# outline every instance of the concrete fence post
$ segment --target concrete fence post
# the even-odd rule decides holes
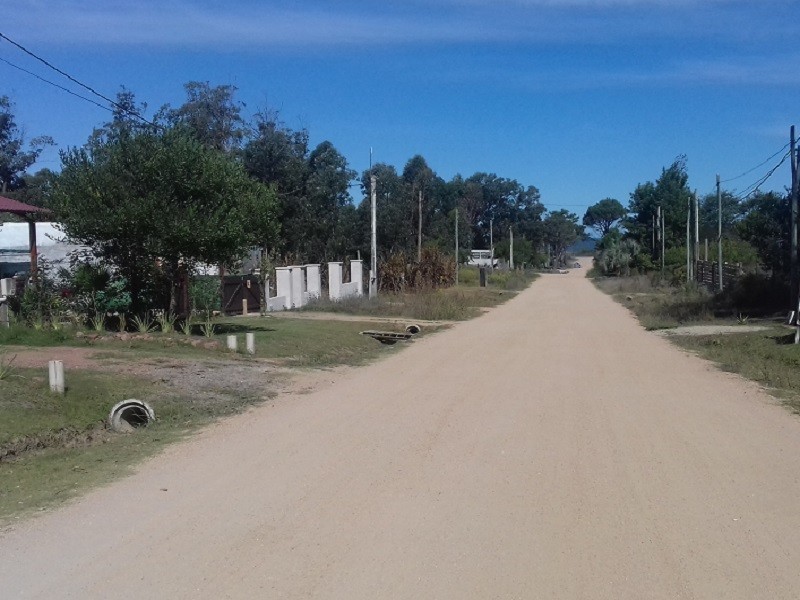
[[[329,262],[328,265],[329,277],[328,275],[329,298],[332,301],[337,301],[341,299],[342,295],[342,262]]]
[[[355,284],[356,294],[358,296],[363,296],[363,262],[360,258],[355,260],[351,260],[351,283]]]
[[[61,394],[65,394],[65,378],[63,362],[59,360],[52,360],[48,362],[49,374],[49,383],[51,392]]]
[[[238,344],[236,335],[228,335],[227,338],[227,349],[233,352],[236,352],[238,348]]]
[[[254,355],[256,351],[255,348],[255,334],[249,331],[246,335],[246,342],[247,354]]]

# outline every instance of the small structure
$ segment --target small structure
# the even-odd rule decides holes
[[[358,297],[363,296],[363,261],[359,259],[350,261],[350,282],[343,282],[343,273],[342,262],[328,262],[329,272],[328,282],[329,286],[329,298],[333,301],[339,301],[351,297]]]
[[[20,216],[28,223],[28,234],[30,261],[30,275],[33,280],[36,280],[38,272],[38,261],[35,216],[37,215],[50,214],[49,210],[43,208],[30,205],[8,198],[0,196],[0,212],[8,213]]]
[[[301,266],[276,267],[276,296],[267,298],[267,311],[287,310],[304,306],[313,299],[321,296],[321,277],[319,264],[308,264]]]

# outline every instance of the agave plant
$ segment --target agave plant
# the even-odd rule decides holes
[[[133,317],[132,321],[135,328],[138,333],[142,333],[144,334],[149,333],[154,329],[154,324],[152,320],[147,316],[141,317],[137,315]]]
[[[163,333],[172,333],[175,329],[176,315],[167,311],[163,311],[157,315],[157,321],[162,332]]]

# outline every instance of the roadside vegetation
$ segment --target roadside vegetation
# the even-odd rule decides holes
[[[752,281],[741,283],[724,293],[715,295],[698,286],[676,286],[658,283],[658,277],[640,275],[631,277],[595,278],[595,284],[636,315],[642,325],[649,330],[659,330],[708,325],[741,326],[742,332],[689,335],[669,334],[668,339],[703,358],[713,361],[723,370],[739,374],[761,384],[794,411],[800,413],[800,345],[794,345],[794,328],[785,326],[786,314],[781,314],[768,299],[772,297],[768,286],[754,286]],[[751,331],[747,326],[758,326],[758,331]]]

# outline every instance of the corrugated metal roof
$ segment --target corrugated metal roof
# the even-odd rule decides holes
[[[0,212],[6,212],[19,215],[23,215],[33,213],[49,213],[50,211],[46,209],[26,204],[13,199],[0,196]]]

